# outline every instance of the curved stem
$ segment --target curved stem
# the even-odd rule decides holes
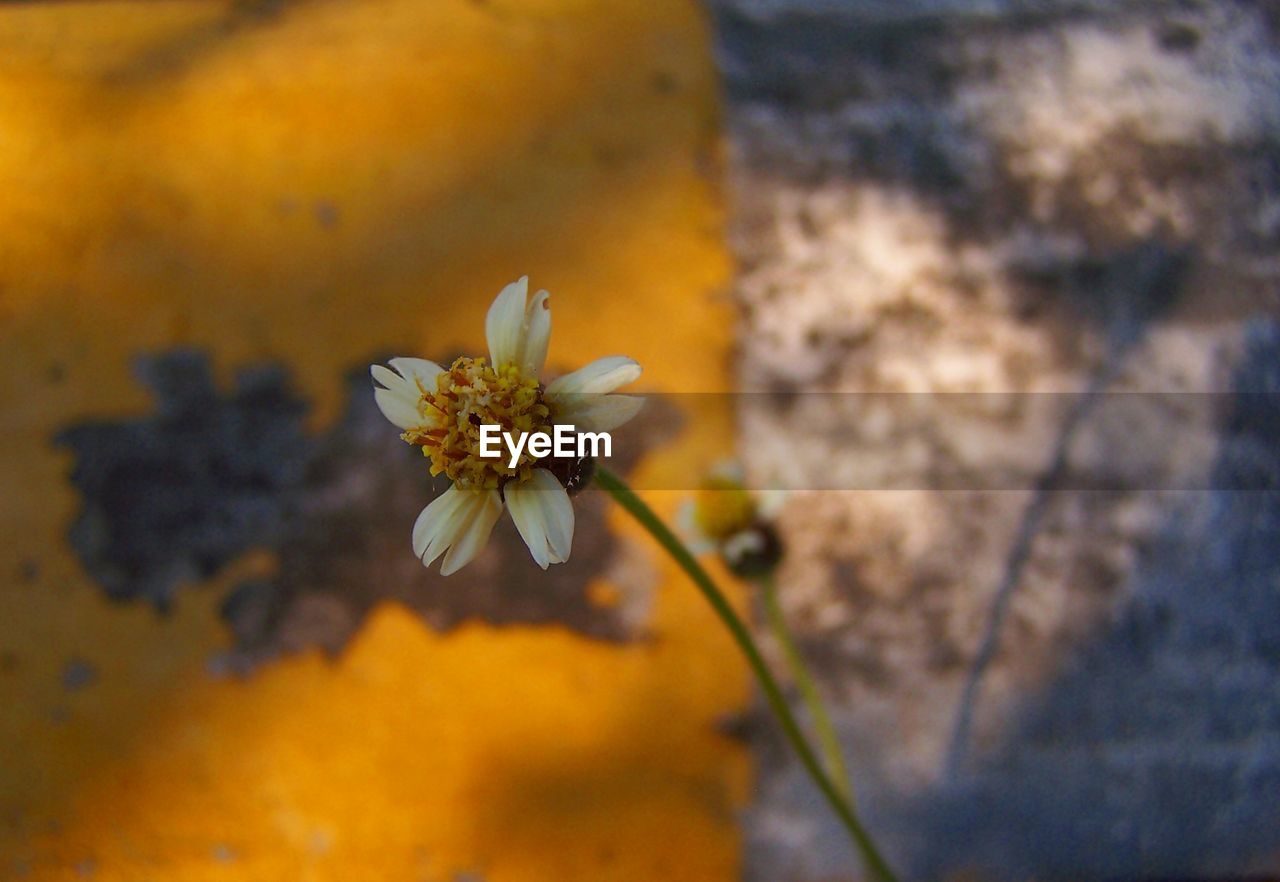
[[[757,579],[762,593],[767,621],[785,656],[788,666],[810,714],[826,763],[827,770],[835,787],[850,806],[854,804],[851,782],[836,731],[813,678],[787,626],[777,595],[775,580],[770,574]]]
[[[597,469],[594,480],[638,521],[689,576],[713,608],[746,658],[784,732],[804,767],[847,831],[874,875],[883,882],[896,882],[896,878],[852,808],[844,799],[823,768],[809,745],[787,703],[777,682],[768,668],[748,629],[720,590],[685,546],[650,508],[621,479],[604,469]]]

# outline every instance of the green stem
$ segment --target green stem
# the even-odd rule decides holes
[[[817,687],[787,626],[777,595],[775,580],[770,574],[757,579],[763,597],[766,619],[783,652],[793,677],[811,716],[820,746],[825,757],[827,769],[834,785],[848,804],[852,806],[854,802],[850,779],[836,732]]]
[[[896,882],[896,878],[852,808],[843,798],[819,762],[792,713],[777,682],[768,668],[748,629],[720,590],[686,547],[648,506],[622,480],[605,469],[597,468],[594,480],[638,521],[689,576],[726,626],[761,685],[769,704],[801,762],[847,831],[874,875],[883,882]]]

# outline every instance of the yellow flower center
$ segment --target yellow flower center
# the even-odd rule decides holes
[[[422,388],[420,408],[431,420],[429,424],[406,431],[402,436],[405,441],[419,446],[431,462],[431,475],[445,474],[460,487],[496,489],[507,480],[527,480],[536,460],[524,449],[515,467],[510,467],[510,454],[504,443],[500,445],[502,452],[496,459],[480,456],[480,431],[482,425],[495,425],[517,437],[522,433],[551,430],[550,410],[543,398],[543,390],[536,378],[524,376],[516,365],[489,366],[484,358],[461,357],[437,376],[435,389]]]
[[[718,542],[723,541],[753,526],[757,518],[757,507],[751,495],[738,482],[725,478],[707,478],[695,496],[694,519],[698,527],[708,538]]]

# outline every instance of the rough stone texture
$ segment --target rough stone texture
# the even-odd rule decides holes
[[[747,390],[878,394],[750,396],[741,414],[747,469],[758,483],[797,489],[781,520],[793,553],[782,576],[789,613],[835,698],[865,810],[902,866],[923,878],[970,870],[992,877],[1276,871],[1280,854],[1273,795],[1280,770],[1280,658],[1270,624],[1277,620],[1276,419],[1271,391],[1280,301],[1280,51],[1275,7],[1259,3],[853,2],[720,0],[713,5],[729,104],[741,316],[739,377]],[[759,880],[830,880],[856,876],[851,855],[802,776],[779,747],[769,744],[751,825],[751,876]]]

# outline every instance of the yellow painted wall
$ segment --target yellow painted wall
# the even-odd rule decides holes
[[[488,880],[735,879],[740,864],[736,813],[750,773],[745,750],[716,732],[715,721],[744,707],[749,685],[734,652],[692,589],[646,544],[661,577],[650,641],[598,644],[559,627],[466,626],[442,636],[396,605],[380,607],[337,661],[310,652],[272,663],[244,682],[210,676],[207,659],[229,640],[215,612],[226,585],[271,565],[267,552],[249,553],[209,586],[182,590],[172,616],[107,602],[79,567],[65,536],[78,507],[69,453],[50,444],[57,431],[82,420],[142,415],[152,405],[129,371],[133,356],[182,344],[209,350],[221,377],[247,362],[271,358],[287,365],[322,429],[340,410],[343,373],[376,350],[420,354],[483,348],[482,315],[494,292],[521,273],[554,293],[553,363],[569,365],[616,351],[639,358],[652,391],[724,389],[731,328],[717,171],[717,111],[705,24],[690,0],[321,0],[274,4],[114,0],[0,6],[0,581],[0,878],[129,880],[450,880],[467,871]],[[686,438],[641,467],[678,473],[707,460],[725,438]],[[96,666],[96,682],[68,693],[60,674],[71,657]],[[630,541],[646,542],[618,518]]]

